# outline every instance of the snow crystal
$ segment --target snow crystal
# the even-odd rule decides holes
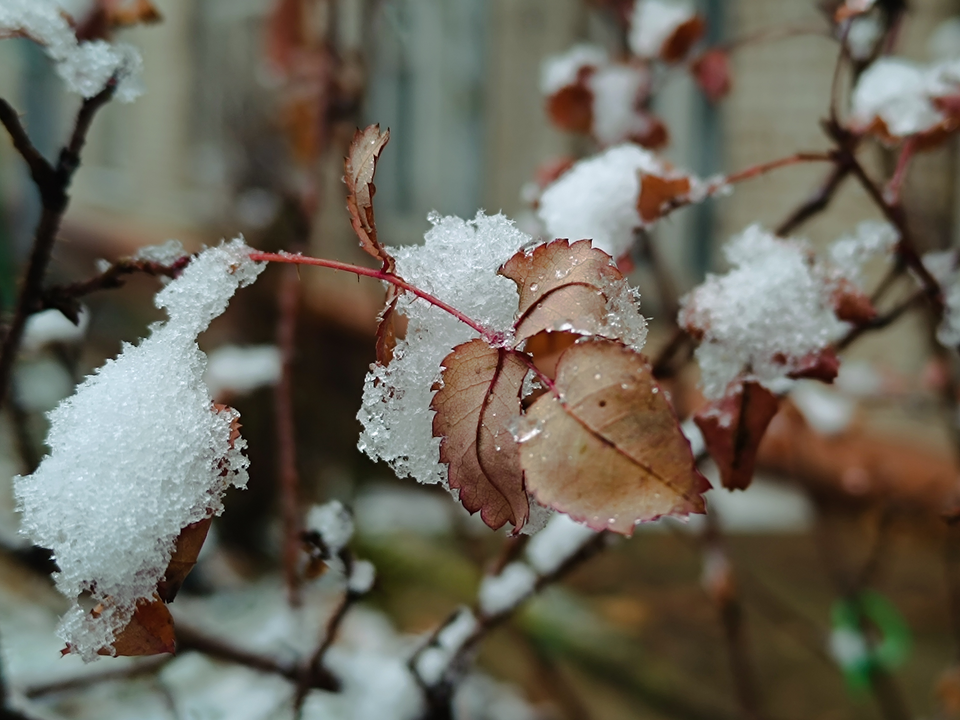
[[[937,340],[946,347],[955,347],[960,345],[960,272],[958,272],[958,259],[957,252],[953,250],[925,254],[922,259],[925,267],[938,282],[942,289],[945,306],[943,319],[937,331]]]
[[[588,68],[594,69],[607,65],[610,61],[606,50],[600,46],[589,44],[577,44],[562,54],[549,57],[544,61],[541,72],[540,90],[546,96],[552,95],[567,86],[576,85],[581,71]]]
[[[650,131],[651,119],[637,110],[643,98],[649,91],[650,81],[649,71],[642,67],[622,64],[600,67],[589,79],[587,84],[593,94],[593,136],[603,146],[625,141],[629,137],[644,137]]]
[[[628,41],[631,51],[638,56],[645,58],[657,58],[665,44],[679,27],[690,20],[696,15],[691,2],[663,0],[637,0],[632,12]]]
[[[209,354],[207,367],[204,378],[212,396],[216,398],[224,392],[239,395],[247,394],[258,388],[276,384],[281,376],[281,362],[280,351],[276,346],[268,345],[245,347],[228,345],[218,348]]]
[[[638,171],[663,176],[669,174],[655,155],[633,144],[623,144],[611,148],[598,155],[580,161],[543,191],[538,212],[551,238],[592,239],[593,245],[618,259],[626,255],[634,241],[634,230],[645,226],[636,207],[640,189]]]
[[[143,93],[140,78],[143,63],[139,52],[131,46],[124,44],[113,44],[100,40],[78,42],[74,32],[62,14],[59,3],[52,0],[4,0],[0,5],[0,35],[4,31],[24,34],[44,46],[46,52],[56,64],[57,71],[70,90],[88,98],[100,92],[112,77],[117,76],[120,80],[115,96],[121,102],[130,102]]]
[[[467,608],[462,608],[453,619],[443,627],[431,645],[420,652],[416,662],[416,670],[418,675],[427,686],[435,686],[442,680],[456,654],[461,651],[467,641],[471,638],[478,628],[477,620],[472,611]]]
[[[532,537],[526,549],[527,560],[540,575],[548,575],[554,572],[579,551],[596,533],[586,526],[576,522],[566,515],[558,513],[551,520],[544,530]]]
[[[320,537],[332,556],[336,556],[351,540],[354,530],[354,524],[352,516],[340,501],[334,500],[323,505],[313,506],[307,514],[305,526],[308,531],[316,532]]]
[[[831,262],[843,277],[858,285],[862,284],[862,270],[864,265],[875,256],[892,252],[899,239],[899,232],[890,223],[874,221],[865,221],[858,225],[855,235],[847,235],[834,242],[829,249],[829,257]]]
[[[172,265],[178,260],[188,254],[180,241],[174,239],[170,239],[161,244],[141,247],[133,257],[134,260],[152,262],[167,266]]]
[[[246,479],[245,441],[239,437],[231,444],[231,427],[238,416],[234,410],[216,410],[202,379],[205,357],[196,344],[196,337],[225,307],[237,288],[252,282],[264,266],[250,261],[249,250],[240,239],[200,253],[180,276],[159,293],[154,302],[169,313],[169,321],[151,326],[151,334],[137,346],[126,345],[119,357],[107,363],[87,379],[49,415],[51,426],[47,441],[51,451],[33,475],[15,478],[15,491],[22,516],[22,532],[34,543],[51,549],[61,570],[56,576],[57,587],[74,603],[62,620],[59,634],[86,660],[95,659],[97,650],[111,643],[115,633],[127,623],[139,598],[151,598],[166,568],[176,537],[184,526],[222,511],[221,495],[229,485],[244,486]],[[103,615],[96,620],[81,608],[78,596],[90,592],[93,601],[104,605]]]
[[[71,344],[79,342],[84,338],[89,324],[90,314],[84,307],[79,314],[79,323],[75,324],[57,309],[50,309],[33,314],[29,317],[25,326],[21,346],[22,350],[26,352],[34,352],[49,344],[58,343]]]
[[[733,269],[723,276],[708,275],[704,283],[683,298],[680,318],[684,325],[702,331],[703,337],[696,354],[701,370],[701,382],[705,396],[712,399],[721,397],[729,383],[746,371],[749,378],[768,385],[785,377],[800,359],[824,348],[841,332],[843,325],[835,316],[829,302],[829,284],[823,274],[812,262],[812,251],[804,241],[779,239],[755,224],[726,244],[725,255]]]
[[[499,575],[484,577],[479,590],[479,603],[481,612],[488,616],[500,614],[515,607],[533,592],[537,578],[536,574],[526,562],[517,561],[509,564],[503,568]]]
[[[439,461],[439,438],[433,438],[432,426],[434,411],[430,409],[434,383],[439,380],[441,361],[455,347],[477,336],[476,332],[447,313],[408,293],[402,297],[397,307],[409,320],[405,338],[398,343],[389,366],[374,365],[365,380],[362,405],[357,417],[364,427],[358,446],[372,458],[387,461],[399,476],[410,476],[425,484],[446,483],[447,467]],[[532,239],[502,215],[488,216],[480,212],[471,222],[455,217],[430,216],[434,227],[426,233],[424,245],[390,249],[397,261],[397,273],[417,287],[446,302],[494,331],[510,332],[519,300],[514,282],[495,274],[501,265]]]
[[[860,77],[853,92],[851,120],[855,126],[867,129],[875,119],[882,120],[890,134],[896,137],[903,137],[930,130],[944,120],[946,116],[934,105],[934,98],[957,91],[956,80],[951,81],[953,65],[949,64],[929,68],[920,64],[900,58],[882,57],[868,67]]]

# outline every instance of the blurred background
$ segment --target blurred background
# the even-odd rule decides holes
[[[375,177],[380,238],[391,245],[422,242],[429,211],[472,217],[481,208],[523,221],[531,212],[522,190],[551,159],[593,153],[591,141],[550,127],[540,89],[541,62],[583,40],[624,51],[613,5],[572,0],[345,0],[317,4],[310,21],[324,48],[304,61],[285,58],[276,5],[266,0],[154,0],[164,22],[123,31],[121,38],[143,49],[146,94],[134,104],[106,106],[93,127],[51,269],[50,282],[72,282],[95,274],[98,259],[114,260],[174,237],[191,250],[243,233],[251,245],[268,250],[302,247],[313,255],[367,265],[344,212],[343,156],[355,128],[378,122],[392,132]],[[910,654],[892,677],[907,717],[957,717],[960,680],[944,672],[957,661],[957,560],[933,496],[957,477],[926,326],[920,314],[908,313],[884,333],[865,339],[845,355],[839,389],[811,399],[847,413],[859,438],[904,445],[904,485],[889,492],[865,492],[853,482],[811,488],[767,472],[746,494],[714,490],[709,495],[740,590],[743,616],[766,716],[773,718],[876,718],[885,713],[837,667],[828,647],[844,580],[869,565],[869,585],[889,600],[909,627]],[[704,525],[657,523],[583,567],[489,638],[478,661],[488,675],[517,686],[540,718],[722,718],[739,716],[718,608],[704,584]],[[337,497],[356,511],[359,552],[378,566],[380,582],[368,601],[403,633],[423,633],[471,598],[503,539],[466,514],[442,491],[398,479],[357,452],[359,394],[370,362],[383,289],[375,282],[322,270],[303,270],[295,362],[297,457],[304,505]],[[822,130],[839,45],[815,1],[701,0],[710,45],[760,35],[775,27],[796,30],[790,37],[746,43],[731,54],[733,91],[717,105],[707,101],[683,71],[666,75],[653,107],[672,132],[666,158],[705,177],[828,145]],[[14,622],[25,584],[9,479],[31,471],[44,452],[45,415],[84,376],[163,316],[151,303],[157,280],[133,276],[122,289],[90,295],[84,342],[50,342],[26,349],[15,376],[15,404],[0,420],[0,537],[17,561],[3,559],[0,624]],[[280,544],[273,390],[267,385],[246,393],[226,387],[220,396],[240,410],[252,465],[250,488],[230,495],[211,550],[185,593],[244,586],[276,570]],[[822,180],[822,166],[796,166],[738,186],[733,194],[675,213],[655,230],[655,241],[680,294],[720,267],[718,247],[754,221],[775,227]],[[43,51],[23,39],[0,42],[0,95],[20,110],[34,143],[51,158],[68,133],[79,100],[66,94]],[[953,142],[916,160],[905,185],[905,203],[924,250],[952,247],[960,234],[957,144]],[[0,143],[0,309],[10,312],[40,206],[25,168],[6,140]],[[270,268],[201,339],[201,348],[268,345],[276,342],[278,268]],[[913,0],[898,41],[897,53],[926,63],[959,36],[937,30],[960,13],[957,0]],[[821,246],[878,214],[858,185],[847,183],[827,211],[800,232]],[[645,259],[638,256],[633,277],[651,322],[650,355],[666,342],[670,326]],[[895,158],[873,146],[864,157],[879,174]],[[295,199],[310,193],[308,233]],[[57,696],[50,706],[69,716],[71,699]],[[317,117],[318,93],[325,93],[325,112]]]

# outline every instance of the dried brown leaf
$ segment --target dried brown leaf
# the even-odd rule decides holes
[[[849,281],[843,279],[839,281],[831,294],[831,303],[838,319],[859,325],[869,322],[876,317],[877,312],[869,296],[854,284]]]
[[[648,223],[653,222],[660,218],[664,212],[670,208],[672,204],[681,202],[687,198],[691,188],[690,177],[667,178],[645,173],[640,173],[640,191],[637,203],[637,208],[642,220]]]
[[[693,46],[704,34],[706,30],[706,24],[700,16],[696,15],[677,27],[669,39],[665,42],[660,51],[660,58],[667,62],[677,62],[685,58]]]
[[[142,656],[172,653],[176,650],[176,643],[173,619],[168,609],[162,600],[155,596],[153,600],[140,600],[130,622],[115,638],[113,644],[113,653],[106,649],[100,651],[100,654],[123,656]]]
[[[495,530],[510,522],[518,529],[525,523],[529,512],[528,498],[524,487],[518,447],[509,427],[520,415],[520,389],[528,367],[516,354],[506,349],[492,347],[482,340],[477,339],[456,347],[443,361],[442,386],[435,394],[431,406],[436,412],[433,423],[433,435],[441,438],[440,459],[449,466],[449,485],[458,490],[461,503],[471,513],[479,511],[484,522]]]
[[[378,326],[376,336],[376,355],[378,363],[385,366],[391,362],[397,342],[396,329],[396,314],[399,295],[396,286],[390,285],[387,291],[386,304],[378,319]]]
[[[648,360],[617,341],[594,338],[572,346],[561,357],[557,370],[556,391],[542,395],[529,409],[518,432],[521,439],[521,458],[528,490],[542,504],[561,511],[597,530],[607,529],[630,535],[636,523],[668,515],[684,516],[691,513],[704,513],[705,505],[701,494],[711,486],[696,468],[688,440],[683,435],[666,398],[654,380]]]
[[[602,289],[623,278],[620,272],[612,263],[610,256],[592,246],[589,240],[581,240],[571,243],[563,238],[538,247],[529,253],[521,251],[509,259],[497,273],[516,282],[520,298],[517,319],[515,323],[517,343],[545,330],[564,330],[584,335],[597,334],[603,330],[607,313],[607,299]]]
[[[373,180],[379,155],[389,140],[389,130],[381,132],[379,125],[371,125],[363,130],[357,130],[351,143],[348,155],[345,159],[345,172],[344,181],[348,189],[347,206],[351,219],[351,223],[360,241],[361,247],[372,256],[381,260],[385,270],[392,270],[394,265],[393,259],[378,240],[373,207],[373,197],[376,190]]]
[[[833,382],[839,373],[840,361],[835,348],[828,347],[808,355],[795,362],[794,369],[787,376],[793,379],[814,379],[829,384]]]
[[[165,602],[172,602],[175,598],[185,579],[195,565],[212,523],[212,516],[191,524],[182,529],[176,541],[175,548],[163,579],[159,583],[157,589],[158,596]]]
[[[150,0],[135,0],[128,2],[121,0],[98,0],[86,16],[78,20],[75,31],[78,40],[85,41],[100,39],[110,40],[115,30],[143,24],[154,24],[162,21],[162,15]]]
[[[645,129],[641,132],[633,132],[628,139],[639,144],[644,147],[651,150],[658,150],[668,144],[670,138],[668,129],[661,119],[648,112],[638,111],[638,113],[645,121]]]
[[[779,406],[779,398],[761,385],[753,382],[745,382],[731,385],[724,397],[700,409],[693,418],[703,434],[707,450],[719,468],[722,485],[728,489],[746,489],[752,481],[758,448],[769,423],[776,414]]]
[[[547,98],[547,113],[552,123],[561,129],[566,131],[587,134],[591,132],[593,124],[593,92],[583,84],[565,86]]]

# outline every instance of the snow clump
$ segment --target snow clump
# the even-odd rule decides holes
[[[58,75],[63,79],[69,90],[87,98],[97,95],[115,75],[119,82],[115,97],[122,102],[131,102],[143,93],[141,79],[142,59],[138,51],[130,45],[97,40],[78,42],[74,31],[63,14],[60,4],[52,0],[3,0],[0,4],[0,37],[24,35],[43,46],[48,56],[55,62]]]
[[[358,417],[363,427],[358,446],[374,460],[385,460],[400,477],[410,476],[425,484],[447,483],[447,466],[439,461],[440,439],[433,436],[432,386],[440,379],[441,361],[457,346],[478,336],[475,331],[449,314],[408,293],[401,296],[397,309],[409,319],[405,338],[399,341],[389,366],[373,365],[365,380],[362,404]],[[424,245],[390,249],[397,262],[397,273],[411,284],[448,303],[491,330],[509,334],[520,299],[513,281],[496,274],[499,267],[532,239],[502,215],[488,216],[481,212],[471,221],[431,214],[432,229],[426,233]]]
[[[943,319],[937,331],[937,339],[944,346],[950,348],[960,345],[960,270],[958,270],[958,259],[956,250],[927,253],[922,258],[923,264],[940,285],[943,293],[944,307]]]
[[[665,45],[673,36],[679,28],[696,17],[695,9],[690,1],[674,2],[666,0],[637,0],[632,12],[628,42],[630,49],[635,55],[645,58],[656,58],[660,57]]]
[[[634,231],[647,225],[640,216],[637,205],[641,189],[640,172],[665,178],[683,175],[667,168],[656,155],[634,144],[622,144],[608,149],[602,153],[578,162],[543,191],[540,201],[538,212],[550,238],[591,239],[594,246],[618,259],[627,254],[634,243]],[[691,177],[691,186],[697,186],[696,181]]]
[[[811,247],[804,241],[780,239],[755,224],[728,243],[723,252],[733,268],[725,275],[708,275],[704,283],[683,298],[679,322],[702,338],[696,354],[700,367],[703,392],[708,399],[721,398],[729,383],[746,371],[746,378],[768,385],[786,378],[804,358],[824,349],[845,327],[836,317],[830,302],[832,283],[823,269],[815,264]]]
[[[54,576],[58,589],[74,603],[62,619],[58,634],[88,662],[109,645],[131,618],[138,600],[152,597],[169,561],[177,537],[184,526],[222,512],[221,496],[229,485],[246,485],[248,460],[241,454],[246,444],[233,429],[239,414],[228,408],[215,408],[202,378],[206,359],[195,340],[224,309],[237,288],[252,283],[265,266],[249,259],[250,249],[239,239],[202,252],[155,297],[156,306],[166,309],[170,320],[152,325],[150,335],[138,345],[125,345],[120,355],[91,375],[48,416],[51,426],[47,442],[52,450],[32,476],[14,478],[15,492],[22,517],[22,533],[34,543],[51,549],[61,571]],[[104,608],[98,619],[81,608],[79,596],[87,593]]]

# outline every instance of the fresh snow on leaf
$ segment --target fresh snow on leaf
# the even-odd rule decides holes
[[[632,12],[628,41],[631,51],[639,57],[648,58],[660,57],[665,45],[680,27],[694,18],[696,14],[692,3],[685,0],[637,0]]]
[[[544,62],[541,71],[540,88],[542,93],[547,96],[551,95],[568,86],[577,85],[582,70],[595,70],[600,67],[606,66],[610,61],[607,51],[600,46],[589,44],[576,44],[564,53],[547,58]]]
[[[669,177],[680,174],[666,168],[656,155],[633,144],[623,144],[608,149],[600,154],[578,162],[542,193],[538,212],[550,238],[566,238],[570,240],[591,239],[595,247],[618,259],[626,255],[634,241],[634,231],[647,225],[640,216],[637,206],[641,185],[638,173]]]
[[[397,343],[390,365],[374,365],[365,381],[362,405],[358,415],[363,427],[358,446],[372,458],[387,461],[399,476],[410,476],[425,484],[447,483],[447,465],[440,463],[440,439],[433,436],[433,385],[440,379],[441,362],[454,348],[478,336],[476,332],[447,313],[408,293],[401,295],[397,309],[409,319],[405,338]],[[481,212],[472,220],[432,215],[433,228],[426,233],[424,245],[391,248],[400,276],[495,331],[510,333],[518,300],[515,285],[508,279],[497,275],[497,269],[531,239],[503,215],[487,216]]]
[[[948,119],[948,114],[935,103],[938,99],[958,96],[960,92],[960,59],[929,66],[896,57],[883,57],[874,62],[860,77],[853,91],[851,123],[857,129],[866,130],[880,120],[887,135],[900,138],[931,131]]]
[[[655,121],[647,114],[638,109],[650,90],[651,79],[649,70],[644,67],[626,64],[611,64],[597,70],[588,80],[588,86],[593,94],[593,119],[592,134],[601,146],[607,146],[633,138],[643,138],[648,136]]]
[[[725,255],[732,268],[726,275],[712,275],[683,299],[680,320],[683,325],[702,337],[697,353],[703,391],[708,399],[722,398],[728,385],[739,376],[768,386],[799,369],[801,360],[824,349],[841,331],[843,326],[835,315],[830,303],[831,284],[823,269],[814,264],[812,250],[805,241],[779,239],[755,224],[730,241],[725,248]]]
[[[156,263],[167,266],[172,265],[178,260],[188,254],[179,240],[171,239],[157,245],[153,245],[141,247],[133,257],[134,260],[138,260]]]
[[[843,277],[857,285],[862,285],[862,274],[863,266],[875,257],[891,253],[899,239],[899,232],[890,223],[875,221],[864,221],[857,226],[855,234],[842,236],[829,247],[829,261]]]
[[[121,354],[85,380],[70,397],[49,414],[51,427],[47,442],[52,450],[32,476],[15,478],[15,491],[22,516],[22,532],[34,543],[51,549],[61,570],[56,576],[57,588],[74,603],[61,622],[60,635],[86,660],[91,660],[131,618],[138,598],[151,598],[165,570],[181,528],[222,510],[221,496],[229,485],[244,486],[246,478],[245,442],[239,438],[231,442],[231,426],[238,416],[234,410],[216,410],[202,378],[206,360],[195,339],[224,308],[238,287],[252,283],[264,266],[249,260],[249,250],[240,239],[205,251],[155,297],[157,306],[166,309],[170,320],[152,326],[150,335],[137,346],[126,345]],[[98,620],[82,610],[78,598],[85,591],[106,608]]]
[[[57,72],[71,91],[88,98],[100,92],[115,74],[120,80],[115,98],[123,102],[130,102],[142,94],[141,72],[142,60],[138,51],[130,45],[109,43],[102,40],[78,42],[75,33],[63,15],[59,3],[52,0],[3,0],[0,4],[0,38],[6,33],[21,34],[44,46],[46,52],[56,64]]]

